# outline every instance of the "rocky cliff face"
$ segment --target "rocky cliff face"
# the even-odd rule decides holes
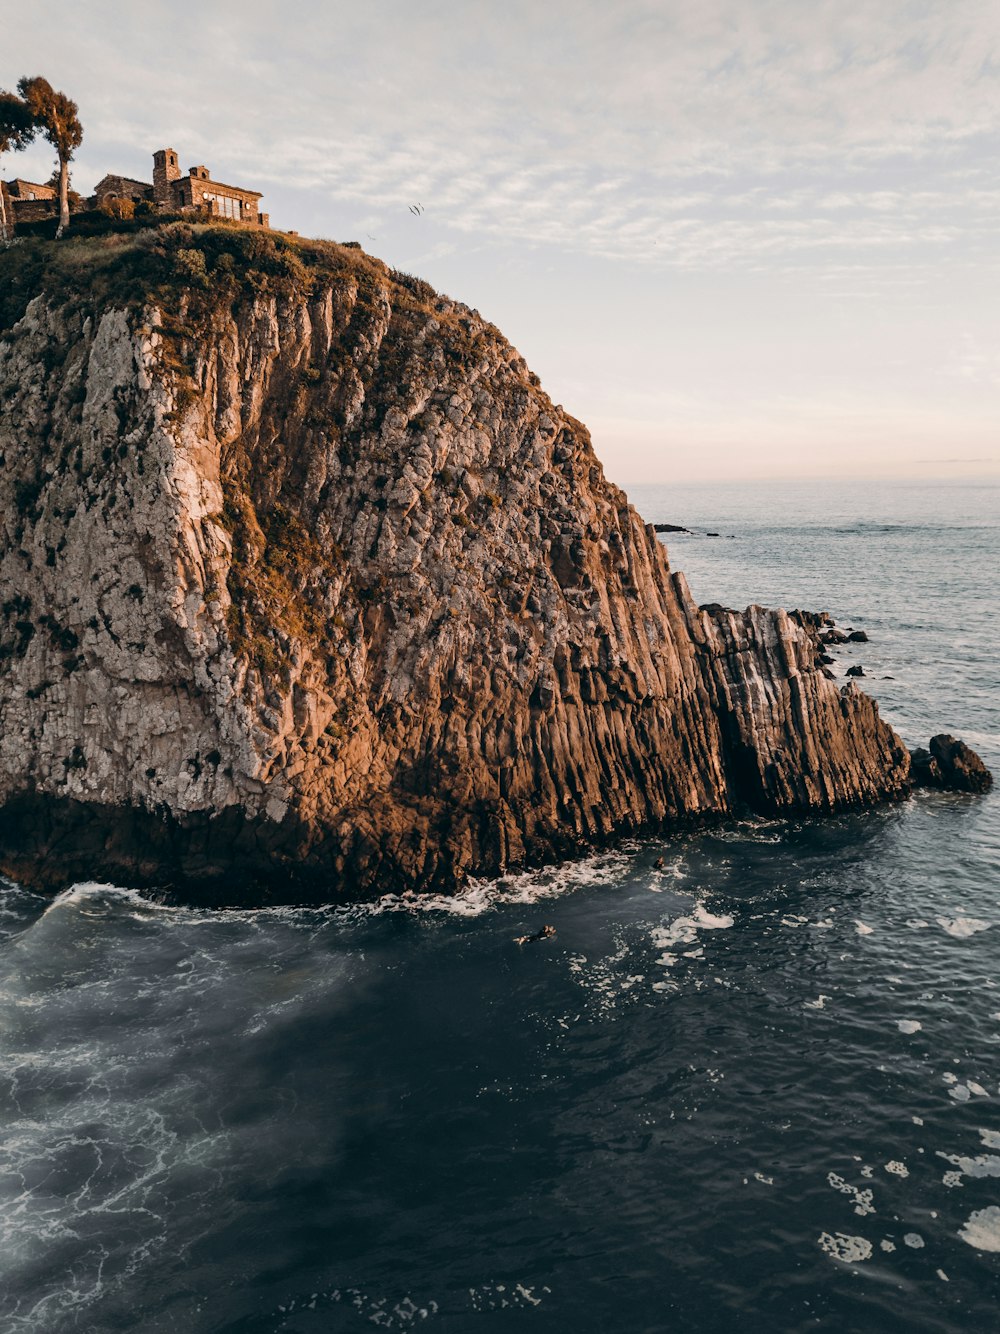
[[[477,313],[353,250],[175,227],[106,243],[115,265],[79,241],[77,258],[18,279],[0,338],[0,604],[0,865],[20,881],[56,888],[79,876],[182,886],[218,900],[333,898],[394,889],[452,886],[464,876],[559,856],[625,831],[658,828],[750,807],[763,812],[830,811],[899,795],[909,787],[909,753],[861,691],[840,691],[817,667],[815,633],[780,611],[700,612],[652,531],[605,478],[584,427],[548,399],[516,350]]]

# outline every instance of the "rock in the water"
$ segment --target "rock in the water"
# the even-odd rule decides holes
[[[864,630],[852,630],[847,636],[847,642],[854,643],[865,643],[869,642],[869,638],[867,634]]]
[[[980,757],[967,744],[947,734],[940,734],[930,739],[929,749],[918,748],[911,752],[911,772],[914,785],[982,794],[992,787],[993,777]]]
[[[845,632],[835,628],[831,628],[821,633],[820,638],[823,643],[829,645],[841,645],[848,642],[849,637]]]
[[[865,675],[863,666],[858,663],[847,668],[846,675],[849,677],[862,677]]]
[[[654,533],[604,475],[584,426],[548,399],[516,350],[477,313],[355,249],[218,227],[173,224],[36,257],[31,240],[0,255],[0,808],[0,869],[25,883],[54,891],[83,876],[137,885],[175,885],[207,902],[317,900],[457,886],[467,877],[550,860],[640,829],[668,831],[738,811],[836,811],[902,795],[909,789],[910,755],[863,692],[843,696],[817,663],[817,636],[782,611],[699,609]]]
[[[684,533],[689,534],[691,530],[683,526],[667,523],[655,523],[653,526],[654,531],[658,533]]]

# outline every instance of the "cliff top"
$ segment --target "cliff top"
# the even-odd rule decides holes
[[[109,304],[134,308],[149,304],[174,306],[180,294],[212,291],[214,301],[266,292],[309,296],[325,285],[346,279],[356,280],[361,288],[392,286],[395,305],[421,310],[438,318],[476,313],[438,293],[425,281],[391,268],[353,243],[295,237],[273,232],[253,231],[224,224],[195,224],[179,220],[140,219],[122,222],[101,219],[92,229],[57,241],[28,235],[0,253],[0,332],[8,330],[22,317],[30,301],[42,293],[54,298],[58,304],[102,309]]]

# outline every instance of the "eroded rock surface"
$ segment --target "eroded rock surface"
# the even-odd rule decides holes
[[[913,781],[915,785],[971,793],[983,793],[991,789],[993,782],[992,775],[981,759],[967,744],[947,734],[938,734],[930,739],[929,748],[918,748],[911,753]]]
[[[664,828],[749,807],[765,812],[830,811],[901,795],[910,785],[910,754],[861,691],[843,694],[821,673],[817,628],[778,611],[698,609],[654,534],[604,476],[584,427],[547,397],[514,348],[475,312],[357,252],[328,246],[321,274],[255,291],[232,283],[229,268],[203,290],[178,284],[155,304],[65,297],[43,287],[0,341],[2,553],[0,557],[0,865],[18,880],[52,889],[84,876],[143,885],[174,884],[221,901],[328,899],[408,888],[452,887],[464,877],[556,857],[629,830]]]

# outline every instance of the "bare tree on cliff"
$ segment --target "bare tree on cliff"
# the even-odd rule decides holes
[[[12,93],[0,89],[0,155],[9,151],[19,151],[25,148],[33,139],[37,129],[31,110],[26,103]],[[0,184],[0,243],[7,243],[10,237],[4,193]]]
[[[18,81],[18,90],[30,109],[38,130],[56,150],[59,164],[59,224],[55,237],[60,237],[69,225],[69,177],[68,164],[82,141],[83,129],[79,118],[77,104],[61,92],[57,92],[43,77],[25,78]]]

